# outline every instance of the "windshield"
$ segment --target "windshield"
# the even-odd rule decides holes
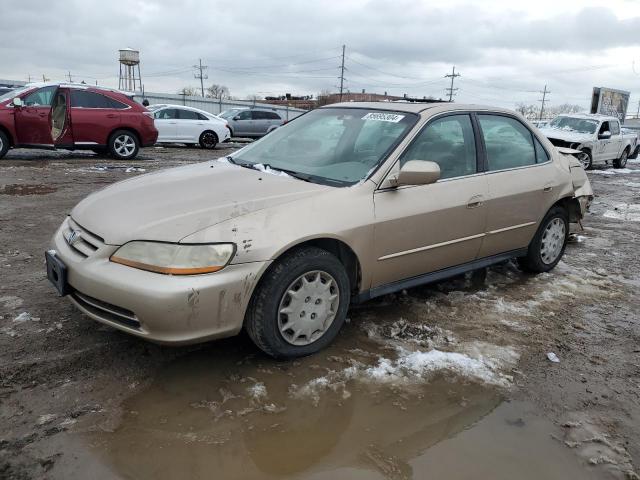
[[[229,110],[223,111],[222,113],[218,114],[218,116],[224,119],[228,119],[232,117],[243,109],[231,109]]]
[[[570,117],[560,116],[550,122],[550,127],[567,131],[592,134],[595,133],[598,125],[598,121],[594,120]]]
[[[8,99],[12,99],[29,90],[33,88],[34,87],[26,87],[18,89],[12,90],[0,96],[0,102],[2,102]]]
[[[364,179],[371,170],[377,167],[398,144],[418,119],[417,115],[405,112],[385,111],[349,108],[325,108],[312,111],[275,130],[262,139],[244,148],[233,157],[233,162],[240,163],[260,164],[298,176],[303,175],[308,180],[326,184],[349,185]]]

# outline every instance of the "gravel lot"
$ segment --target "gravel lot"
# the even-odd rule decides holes
[[[640,464],[640,327],[638,289],[640,285],[640,164],[633,160],[625,170],[599,169],[589,173],[597,197],[581,231],[574,233],[564,259],[553,272],[537,276],[524,275],[511,262],[472,275],[384,297],[350,310],[348,323],[334,346],[315,356],[291,362],[276,362],[259,353],[244,336],[192,347],[168,348],[146,343],[89,320],[56,295],[46,278],[43,254],[55,229],[79,199],[106,185],[141,173],[221,157],[240,145],[227,143],[212,151],[174,147],[145,149],[137,160],[124,163],[83,153],[14,150],[0,164],[0,478],[293,478],[490,478],[494,479],[639,478]],[[552,351],[561,360],[555,364],[546,357]]]

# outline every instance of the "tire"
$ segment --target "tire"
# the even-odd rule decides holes
[[[130,131],[126,130],[116,130],[110,137],[108,143],[108,149],[112,156],[120,160],[130,160],[136,157],[139,151],[139,141],[136,135]]]
[[[521,268],[525,271],[535,273],[547,272],[554,268],[563,256],[569,235],[569,223],[568,212],[563,207],[555,206],[551,208],[542,221],[534,237],[529,245],[527,255],[523,257],[518,258],[518,262]]]
[[[200,135],[199,142],[200,146],[204,149],[214,149],[218,142],[218,136],[213,132],[209,130],[204,132]]]
[[[580,150],[585,154],[586,154],[586,157],[580,158],[579,159],[582,165],[585,170],[591,170],[593,166],[593,162],[591,150],[585,149]]]
[[[614,168],[618,169],[626,167],[629,153],[629,149],[625,148],[621,155],[621,157],[613,160],[613,164]]]
[[[245,329],[255,344],[268,355],[277,358],[293,358],[312,354],[328,346],[336,337],[344,322],[350,301],[350,286],[348,276],[342,263],[332,254],[325,250],[314,247],[304,247],[287,254],[271,266],[269,270],[265,273],[251,299],[245,318]],[[313,318],[324,317],[324,326],[321,319],[315,320],[314,325],[310,325]],[[308,282],[304,286],[302,276]],[[327,284],[332,284],[329,288],[325,288]],[[300,323],[299,318],[305,319]],[[293,327],[286,328],[292,323]]]
[[[0,159],[4,157],[8,151],[10,147],[10,145],[8,137],[4,132],[0,131]]]

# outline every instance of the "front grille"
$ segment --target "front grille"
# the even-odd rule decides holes
[[[132,311],[116,306],[89,296],[74,290],[70,295],[78,304],[91,313],[103,319],[139,330],[140,328],[140,323],[135,315]]]
[[[563,140],[552,138],[548,138],[549,140],[554,146],[558,147],[571,148],[572,143]]]
[[[104,240],[81,226],[70,217],[69,216],[67,227],[63,233],[64,238],[67,240],[67,243],[74,252],[85,258],[89,257],[105,244]],[[69,240],[74,231],[76,233],[76,237],[71,243]]]

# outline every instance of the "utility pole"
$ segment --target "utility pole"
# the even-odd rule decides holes
[[[461,74],[455,72],[455,66],[453,66],[451,74],[447,74],[443,77],[447,78],[451,78],[451,83],[449,88],[445,89],[446,92],[448,92],[449,98],[449,102],[452,102],[452,99],[455,93],[453,93],[459,89],[457,88],[453,88],[454,83],[454,79],[461,76]]]
[[[72,83],[72,76],[70,72],[69,70],[67,76],[69,80],[69,83]]]
[[[203,80],[208,79],[208,75],[207,75],[202,72],[208,68],[208,66],[204,65],[203,67],[202,62],[202,61],[203,60],[199,59],[199,65],[194,65],[193,68],[197,70],[198,70],[199,73],[193,74],[195,78],[200,80],[201,86],[201,93],[202,97],[205,97],[204,90],[204,84]]]
[[[345,66],[344,67],[345,61],[345,49],[346,47],[343,43],[342,50],[342,56],[341,67],[340,84],[340,101],[342,101],[343,95],[344,80],[344,76]]]
[[[46,78],[45,74],[42,75],[43,81],[44,83],[45,81],[45,83],[49,81],[51,79]]]
[[[541,108],[539,118],[539,120],[542,120],[543,116],[545,103],[547,94],[550,94],[551,92],[547,90],[547,85],[545,85],[543,91],[541,92],[543,95],[542,99],[538,100],[541,102]]]

